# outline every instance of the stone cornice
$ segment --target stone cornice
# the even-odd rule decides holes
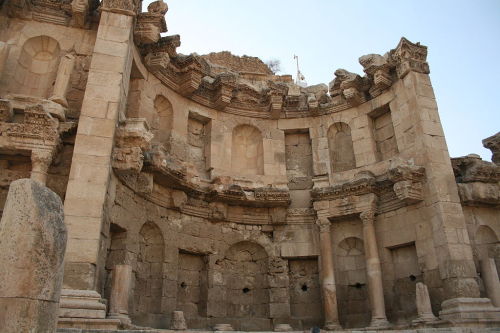
[[[267,80],[263,78],[259,79],[267,88],[259,89],[240,82],[245,73],[228,72],[221,74],[213,74],[206,60],[195,54],[187,56],[177,54],[176,48],[180,46],[180,36],[161,37],[157,42],[141,46],[141,53],[145,58],[146,67],[164,84],[180,94],[208,107],[230,113],[249,117],[275,119],[284,118],[296,118],[329,114],[357,106],[378,96],[391,87],[394,81],[405,76],[409,72],[430,73],[426,62],[427,48],[418,44],[414,44],[403,38],[395,49],[384,56],[372,54],[359,58],[366,75],[362,76],[340,69],[335,72],[336,77],[330,85],[330,95],[324,95],[324,99],[318,100],[314,95],[301,90],[299,94],[289,94],[286,82],[275,81],[278,77],[270,75]],[[221,77],[232,77],[230,84],[224,84]]]
[[[351,181],[340,183],[327,187],[313,189],[311,193],[313,202],[330,202],[329,205],[338,206],[352,206],[357,199],[367,195],[374,194],[378,199],[377,212],[380,213],[390,211],[408,205],[414,204],[423,200],[423,184],[425,180],[425,169],[422,167],[407,165],[400,165],[389,169],[386,173],[375,177],[372,173],[366,171],[359,174]]]

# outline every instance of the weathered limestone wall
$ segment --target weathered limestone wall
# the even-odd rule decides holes
[[[52,86],[54,85],[60,60],[65,54],[71,55],[75,60],[74,69],[70,77],[69,87],[66,96],[68,104],[68,117],[78,119],[86,87],[89,68],[96,37],[96,31],[67,27],[40,22],[1,17],[6,20],[8,27],[3,31],[1,40],[6,42],[10,48],[5,64],[3,73],[0,77],[0,96],[11,94],[24,94],[46,98],[52,97]],[[43,62],[36,61],[37,57],[42,57],[46,47],[52,47],[50,52],[53,56],[52,65],[45,66]],[[26,90],[30,86],[33,91]]]

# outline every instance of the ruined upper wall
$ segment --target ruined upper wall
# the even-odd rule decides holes
[[[243,56],[237,56],[228,51],[223,51],[221,52],[214,52],[200,56],[204,59],[208,61],[211,65],[213,72],[218,74],[231,71],[238,73],[251,73],[267,75],[273,75],[273,73],[263,61],[257,57]]]

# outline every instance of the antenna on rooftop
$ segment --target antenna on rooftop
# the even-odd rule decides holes
[[[302,87],[306,87],[307,85],[306,80],[305,82],[305,77],[301,72],[299,66],[298,56],[296,55],[294,55],[294,59],[296,60],[297,73],[295,83],[300,86]]]

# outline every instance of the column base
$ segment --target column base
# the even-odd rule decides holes
[[[473,324],[475,323],[485,325],[496,325],[500,324],[500,308],[495,307],[491,304],[491,300],[488,298],[455,298],[447,300],[442,303],[442,309],[439,314],[440,318],[451,322],[454,324]]]
[[[117,329],[122,323],[122,318],[106,318],[106,306],[101,298],[100,294],[92,290],[82,290],[62,289],[61,293],[60,302],[58,326],[60,328],[102,329]]]
[[[100,294],[92,290],[82,290],[62,289],[61,293],[60,302],[59,317],[66,318],[79,318],[100,319],[104,319],[106,316],[106,305],[101,300]]]
[[[334,322],[325,323],[324,327],[324,330],[331,331],[338,330],[342,330],[342,326],[339,323],[335,322]]]
[[[125,314],[109,313],[107,318],[110,319],[115,319],[120,320],[121,324],[125,326],[131,325],[131,320],[129,316]]]
[[[293,331],[292,327],[288,324],[278,324],[274,326],[274,331],[277,332],[286,332]]]
[[[422,315],[412,321],[412,325],[419,325],[423,324],[425,325],[429,324],[430,325],[435,324],[441,322],[439,319],[432,314],[424,314],[426,315]]]
[[[216,324],[214,327],[214,331],[234,331],[233,327],[229,324]]]
[[[385,329],[391,327],[391,325],[386,318],[373,318],[370,323],[370,326],[366,328],[369,329]]]

